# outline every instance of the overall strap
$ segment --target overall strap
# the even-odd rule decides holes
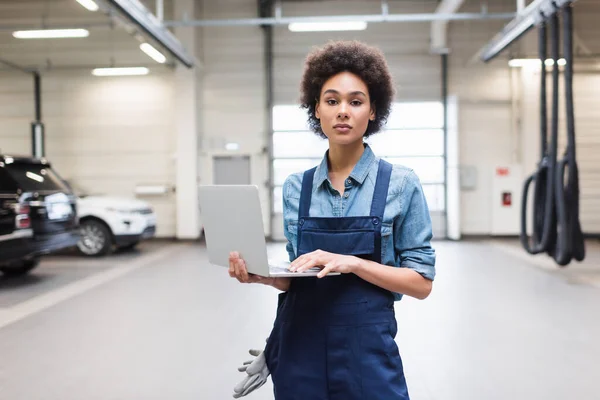
[[[372,200],[370,216],[379,218],[382,222],[387,198],[389,184],[392,170],[392,164],[380,158],[378,171]]]
[[[305,171],[303,176],[301,193],[300,197],[299,212],[298,218],[309,217],[309,213],[311,201],[312,193],[313,180],[316,169],[316,167],[312,168],[312,169]]]

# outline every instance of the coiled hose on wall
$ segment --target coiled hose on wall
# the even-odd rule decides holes
[[[564,75],[567,129],[567,145],[564,157],[557,163],[558,129],[559,70],[559,23],[558,14],[554,13],[550,18],[552,73],[552,98],[551,139],[548,145],[547,136],[546,73],[545,62],[547,55],[545,22],[539,26],[539,54],[541,66],[540,81],[540,119],[541,157],[537,170],[525,180],[523,190],[521,220],[521,242],[525,250],[531,254],[546,253],[554,259],[557,264],[563,266],[567,265],[574,259],[581,261],[585,256],[584,240],[579,221],[579,187],[575,148],[574,112],[572,86],[573,69],[572,12],[571,5],[567,4],[563,10],[564,57],[566,62]],[[531,239],[527,233],[527,215],[528,191],[534,183],[533,214],[533,230]],[[565,170],[567,174],[565,181]]]

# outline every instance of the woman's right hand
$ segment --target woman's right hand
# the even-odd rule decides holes
[[[244,260],[240,256],[238,252],[234,251],[229,254],[229,273],[230,277],[235,278],[242,283],[258,283],[265,279],[258,275],[248,273]]]
[[[238,252],[234,251],[229,254],[229,273],[230,277],[235,278],[242,283],[259,283],[271,286],[283,291],[287,291],[291,282],[291,278],[285,278],[263,277],[259,275],[248,273],[244,260],[240,256]]]

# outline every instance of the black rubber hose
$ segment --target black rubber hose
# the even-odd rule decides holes
[[[567,146],[563,157],[558,164],[555,186],[556,190],[558,231],[559,231],[554,258],[557,263],[562,266],[569,264],[573,258],[581,262],[585,257],[585,243],[579,220],[579,184],[578,169],[576,159],[576,152],[573,99],[573,57],[572,34],[572,9],[570,3],[563,9],[564,27],[564,56],[566,61],[564,74],[567,130]],[[565,181],[565,170],[567,170],[567,176]]]
[[[529,254],[536,254],[547,251],[554,247],[556,228],[554,204],[554,179],[548,179],[553,176],[556,165],[556,141],[553,142],[549,149],[547,143],[547,97],[545,61],[547,57],[547,35],[545,21],[539,25],[538,35],[539,46],[538,51],[541,64],[540,79],[540,149],[541,159],[535,172],[527,178],[524,184],[521,208],[521,232],[520,237],[522,245]],[[531,241],[527,234],[527,219],[528,193],[532,182],[534,186],[533,213],[533,232]],[[556,111],[553,108],[554,116]]]
[[[558,14],[554,13],[550,19],[550,57],[553,61],[552,66],[552,78],[551,82],[552,88],[551,111],[550,140],[548,154],[548,171],[546,191],[546,212],[544,216],[546,220],[548,231],[547,241],[544,242],[544,251],[550,256],[554,257],[558,233],[557,232],[557,222],[555,190],[556,179],[557,163],[559,120],[559,68],[558,61],[560,57],[559,51],[560,37],[560,27]]]
[[[520,238],[522,246],[528,253],[533,254],[539,253],[538,234],[538,209],[534,206],[539,204],[539,193],[540,181],[545,179],[546,173],[540,174],[542,161],[538,165],[538,170],[529,176],[525,181],[523,187],[523,193],[521,201],[521,227]],[[543,161],[546,151],[546,120],[545,116],[546,112],[546,90],[545,83],[546,79],[545,70],[543,66],[546,55],[546,29],[545,22],[541,22],[538,31],[538,46],[540,62],[542,63],[540,94],[540,111],[541,119],[540,123],[541,133],[540,137],[541,139],[541,156]],[[534,219],[532,240],[528,237],[527,219],[528,197],[530,187],[532,183],[535,183],[534,192],[534,198],[533,219]]]

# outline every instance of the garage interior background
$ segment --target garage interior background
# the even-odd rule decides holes
[[[198,61],[195,68],[157,64],[139,49],[140,42],[119,25],[110,25],[107,15],[88,11],[73,0],[24,0],[0,2],[0,58],[22,66],[39,68],[42,76],[42,119],[46,128],[46,155],[64,178],[92,193],[133,196],[138,186],[155,185],[178,189],[162,195],[140,196],[151,203],[158,214],[158,236],[195,239],[201,230],[197,198],[197,185],[213,183],[213,157],[231,155],[250,156],[250,182],[260,187],[266,235],[281,239],[281,222],[276,213],[270,218],[272,195],[270,180],[269,132],[263,32],[259,26],[175,27],[174,34]],[[452,21],[448,23],[448,93],[454,106],[449,115],[450,145],[456,144],[448,159],[447,192],[455,194],[441,210],[431,210],[437,238],[447,237],[445,215],[453,217],[453,238],[463,235],[517,235],[519,231],[520,194],[523,178],[533,171],[539,157],[538,68],[509,68],[509,58],[536,58],[537,36],[533,31],[488,65],[478,60],[477,53],[509,20]],[[275,106],[296,104],[304,57],[313,45],[322,45],[327,39],[358,39],[378,46],[385,52],[397,83],[397,102],[441,102],[442,74],[441,56],[430,49],[431,22],[391,23],[371,23],[364,32],[292,33],[285,24],[273,27],[273,102]],[[600,16],[600,2],[581,0],[575,4],[575,111],[581,192],[581,219],[584,233],[600,234],[600,170],[594,160],[600,149],[600,121],[595,115],[600,89],[600,65],[594,56],[600,54],[600,30],[595,29]],[[30,125],[34,117],[33,78],[3,65],[0,72],[0,152],[7,154],[31,154]],[[198,19],[257,18],[257,0],[222,0],[216,1],[164,0],[164,20]],[[282,1],[284,16],[380,14],[381,1]],[[19,40],[10,35],[16,27],[66,26],[81,27],[90,24],[88,38],[39,40]],[[490,13],[516,12],[515,0],[465,0],[460,8],[460,12],[480,12],[483,6]],[[389,0],[389,13],[434,13],[439,1]],[[93,68],[110,66],[144,66],[150,69],[148,76],[98,77],[91,74]],[[506,189],[513,192],[512,207],[502,207],[500,192]],[[498,176],[499,168],[509,168],[509,179]],[[150,11],[156,9],[155,1],[142,1]]]

